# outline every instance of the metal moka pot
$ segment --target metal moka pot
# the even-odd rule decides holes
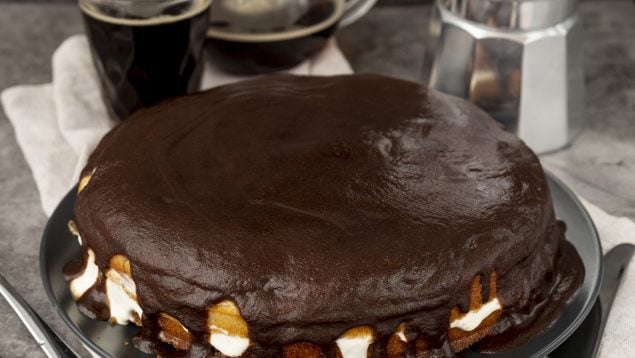
[[[437,0],[433,16],[430,24],[423,78],[431,87],[447,93],[466,98],[478,105],[522,139],[535,151],[540,153],[556,150],[568,144],[582,128],[585,103],[582,42],[582,29],[577,12],[578,0]]]

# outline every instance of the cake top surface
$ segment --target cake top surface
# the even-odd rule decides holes
[[[171,101],[138,112],[107,135],[90,158],[84,174],[95,171],[87,188],[78,197],[76,211],[80,227],[94,238],[89,244],[100,258],[122,253],[129,257],[144,311],[166,310],[191,328],[204,330],[198,311],[222,299],[235,300],[253,335],[265,342],[308,339],[328,342],[336,331],[379,321],[390,321],[392,317],[419,312],[449,304],[454,296],[467,294],[473,277],[495,270],[502,275],[534,252],[548,225],[553,224],[553,211],[544,176],[536,156],[520,141],[472,104],[409,82],[375,75],[308,77],[276,75],[218,88]]]

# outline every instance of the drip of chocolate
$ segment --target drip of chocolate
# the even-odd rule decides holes
[[[582,263],[555,219],[549,191],[540,163],[530,149],[471,103],[430,90],[415,83],[374,75],[311,77],[281,75],[264,77],[168,101],[140,111],[111,131],[90,157],[83,174],[94,173],[88,185],[77,197],[75,212],[84,243],[95,252],[97,266],[104,270],[113,254],[129,257],[144,321],[141,338],[156,338],[156,316],[163,311],[178,319],[201,343],[206,333],[207,309],[221,300],[232,299],[249,325],[250,355],[279,354],[283,346],[297,342],[311,342],[331,350],[336,339],[350,328],[370,324],[377,339],[370,349],[381,356],[386,342],[400,324],[405,322],[409,353],[413,351],[418,338],[424,338],[430,353],[439,356],[454,355],[447,338],[451,308],[458,305],[463,313],[469,310],[471,281],[478,275],[487,278],[496,271],[498,298],[504,308],[500,319],[492,326],[493,338],[480,342],[487,351],[508,348],[503,342],[517,344],[550,325],[584,277]],[[520,338],[512,343],[509,331]],[[488,289],[484,278],[484,298]]]

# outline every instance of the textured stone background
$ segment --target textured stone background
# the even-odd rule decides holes
[[[589,200],[615,215],[625,215],[635,220],[635,40],[635,8],[631,0],[583,2],[581,8],[586,33],[585,54],[587,77],[588,127],[568,149],[542,157],[543,163]],[[15,141],[13,130],[4,113],[0,110],[0,270],[45,320],[75,347],[80,346],[54,312],[46,297],[39,277],[37,259],[40,238],[46,219],[41,209],[33,178]],[[0,1],[0,90],[12,85],[44,83],[51,80],[50,58],[53,51],[64,38],[83,31],[74,0]],[[357,72],[379,72],[417,81],[422,64],[422,35],[429,16],[429,6],[379,6],[357,23],[339,33],[338,38],[343,51]],[[44,357],[37,345],[5,302],[0,299],[0,357]],[[394,0],[383,0],[381,4],[395,4]],[[396,0],[401,4],[421,1]]]

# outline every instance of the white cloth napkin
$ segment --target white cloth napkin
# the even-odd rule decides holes
[[[116,124],[108,115],[100,94],[99,80],[92,61],[88,43],[85,35],[75,35],[64,41],[55,52],[52,59],[53,83],[40,85],[16,86],[3,91],[1,98],[6,114],[14,127],[17,140],[32,171],[40,196],[43,210],[49,217],[63,196],[75,185],[88,156],[105,133]],[[308,60],[285,72],[306,75],[332,75],[353,73],[350,65],[340,51],[334,39],[330,39],[324,49]],[[216,68],[208,60],[205,64],[201,85],[205,89],[250,78],[226,74]]]
[[[98,78],[92,63],[86,38],[81,34],[68,39],[58,48],[53,57],[53,83],[33,86],[17,86],[3,91],[1,98],[6,114],[14,127],[17,140],[33,173],[40,195],[45,214],[50,215],[60,200],[75,184],[88,156],[103,135],[116,123],[109,118],[99,92]],[[609,319],[600,351],[602,357],[629,357],[635,350],[635,311],[631,297],[635,296],[635,263],[629,267],[622,287],[617,296]],[[635,225],[630,219],[613,217],[595,206],[583,200],[598,229],[605,252],[620,242],[635,243]],[[322,52],[287,72],[298,74],[331,75],[352,73],[351,67],[332,39]],[[201,86],[205,89],[245,79],[225,74],[207,62]]]

